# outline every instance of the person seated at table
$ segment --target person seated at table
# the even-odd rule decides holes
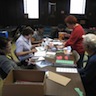
[[[79,24],[77,22],[77,18],[74,16],[72,15],[70,15],[65,18],[65,22],[68,27],[68,28],[73,30],[71,33],[70,37],[69,38],[65,43],[64,41],[64,46],[67,47],[67,46],[71,46],[72,50],[73,50],[77,51],[80,56],[80,58],[77,63],[77,68],[82,68],[83,66],[83,59],[85,51],[82,44],[83,39],[82,36],[83,35],[85,34],[83,27]]]
[[[65,31],[65,26],[63,24],[59,24],[58,27],[55,31],[51,32],[50,36],[51,36],[52,39],[59,38],[59,32],[64,32],[65,35],[65,37],[69,37],[70,35],[67,34],[67,32]],[[68,35],[68,36],[67,35]]]
[[[0,75],[2,79],[6,78],[6,77],[11,70],[16,69],[20,69],[20,67],[18,67],[16,63],[10,58],[10,59],[6,56],[11,53],[11,40],[9,38],[1,37],[0,38]]]
[[[83,36],[84,40],[83,38],[83,44],[84,48],[88,54],[89,57],[86,65],[83,69],[80,69],[78,70],[80,74],[86,93],[86,96],[96,96],[96,35],[94,34],[87,34]]]
[[[43,38],[44,26],[42,25],[38,25],[38,26],[37,30],[35,30],[33,35],[32,36],[32,41],[33,39],[32,43],[36,42],[41,43]]]
[[[33,45],[31,44],[31,40],[33,32],[30,28],[24,28],[22,31],[22,32],[21,36],[17,39],[16,44],[16,54],[18,57],[20,61],[24,61],[29,58],[33,56],[34,52],[36,52],[36,51],[35,47],[39,45]]]

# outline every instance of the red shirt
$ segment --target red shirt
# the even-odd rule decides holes
[[[86,34],[85,33],[84,30],[81,25],[77,25],[73,30],[70,36],[70,37],[65,44],[65,48],[67,46],[71,46],[73,50],[75,50],[80,54],[84,53],[84,50],[82,42],[83,40],[82,35]]]

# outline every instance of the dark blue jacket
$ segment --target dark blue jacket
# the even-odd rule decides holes
[[[84,87],[86,92],[86,96],[96,96],[96,54],[94,54],[90,56],[87,62],[87,64],[84,69],[78,70],[80,74]]]

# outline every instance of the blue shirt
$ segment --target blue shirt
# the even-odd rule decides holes
[[[16,53],[20,52],[29,51],[30,51],[32,47],[31,40],[27,40],[22,34],[17,40],[16,43]],[[20,61],[21,61],[33,56],[33,54],[31,52],[30,54],[19,56],[18,57]]]

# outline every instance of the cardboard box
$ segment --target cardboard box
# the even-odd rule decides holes
[[[2,93],[2,96],[44,96],[45,88],[45,73],[44,71],[30,70],[14,70],[10,72],[4,82]]]

